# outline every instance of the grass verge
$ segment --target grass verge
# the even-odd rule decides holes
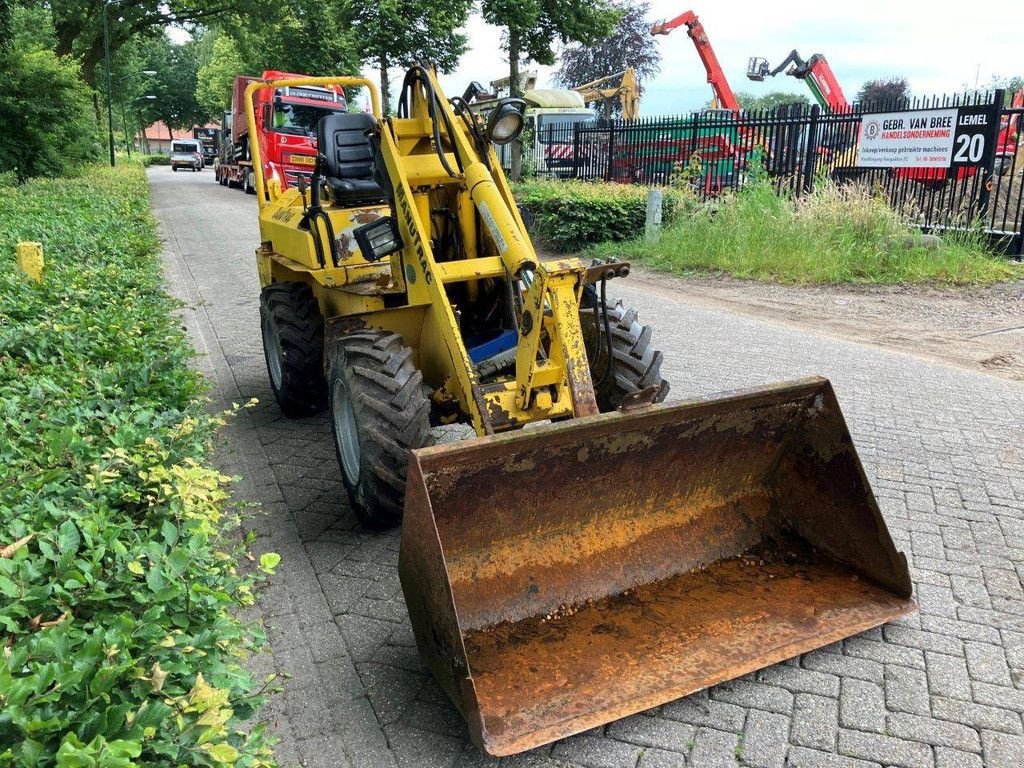
[[[271,761],[261,728],[242,728],[261,702],[240,662],[263,639],[234,618],[236,607],[251,603],[255,578],[235,569],[244,552],[232,530],[239,516],[229,505],[225,478],[207,465],[212,437],[222,419],[205,413],[203,379],[187,366],[192,350],[175,315],[176,304],[162,289],[158,242],[141,164],[124,164],[115,169],[93,165],[75,179],[35,180],[0,192],[0,487],[0,764],[21,766],[268,765]],[[14,268],[13,249],[18,240],[40,240],[45,246],[46,278],[34,284]],[[274,570],[275,554],[261,562],[265,570]]]
[[[988,251],[981,234],[953,233],[945,235],[940,246],[930,245],[902,222],[886,203],[864,187],[820,184],[814,193],[795,201],[777,194],[768,182],[754,182],[738,194],[695,209],[665,228],[656,244],[637,239],[624,243],[603,243],[589,250],[587,255],[620,256],[657,269],[678,273],[719,272],[742,278],[793,283],[934,283],[951,285],[989,283],[1024,277],[1024,268]]]

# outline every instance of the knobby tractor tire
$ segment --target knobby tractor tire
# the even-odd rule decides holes
[[[260,304],[261,326],[266,363],[274,395],[283,413],[291,418],[311,415],[323,409],[326,398],[326,383],[323,369],[324,325],[318,304],[309,286],[298,282],[273,283],[262,290]]]
[[[670,385],[662,378],[660,370],[664,355],[652,346],[653,326],[640,324],[636,309],[626,309],[619,300],[610,308],[603,306],[595,294],[585,292],[580,316],[598,407],[601,413],[617,410],[626,395],[655,386],[660,389],[654,401],[661,402],[667,395]],[[604,333],[604,315],[606,311],[611,331],[614,370],[606,375],[608,360],[607,342]],[[601,318],[598,323],[594,310],[595,304],[600,306]]]
[[[333,434],[342,477],[357,517],[364,525],[378,529],[394,526],[400,522],[403,510],[409,450],[432,444],[429,421],[430,402],[424,390],[422,375],[414,365],[412,351],[397,334],[383,331],[359,331],[339,338],[331,343],[328,352],[328,382]]]

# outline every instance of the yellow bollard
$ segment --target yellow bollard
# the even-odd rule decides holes
[[[42,244],[37,242],[21,242],[17,244],[17,263],[20,270],[36,282],[42,282],[44,263]]]

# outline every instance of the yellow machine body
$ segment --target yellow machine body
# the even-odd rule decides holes
[[[246,103],[251,135],[256,131],[250,96],[256,88],[311,85],[363,86],[371,91],[382,175],[392,192],[385,204],[357,207],[325,206],[335,234],[339,263],[323,263],[314,239],[328,236],[320,224],[304,227],[304,194],[265,181],[253,147],[262,244],[256,254],[262,286],[298,280],[312,287],[330,339],[377,328],[401,335],[435,403],[473,426],[478,438],[411,451],[398,570],[417,643],[433,673],[466,719],[474,742],[491,755],[508,755],[585,730],[857,633],[914,610],[906,559],[894,548],[828,381],[813,379],[671,405],[645,405],[599,415],[581,320],[581,296],[591,275],[580,259],[538,259],[496,158],[447,101],[427,103],[423,82],[441,92],[429,70],[402,118],[381,118],[374,86],[360,78],[315,78],[249,85]],[[515,366],[497,380],[481,381],[460,330],[460,318],[491,280],[517,291]],[[404,242],[400,250],[375,263],[363,257],[352,236],[353,228],[390,214]],[[457,229],[458,252],[436,253],[447,228]],[[551,424],[513,433],[509,431],[538,420]]]

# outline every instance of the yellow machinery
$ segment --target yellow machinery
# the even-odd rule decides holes
[[[258,135],[251,94],[258,88],[332,84],[370,89],[374,114],[331,115],[318,123],[318,162],[311,183],[283,193],[276,179],[264,179],[257,146],[253,148],[262,243],[256,254],[261,284],[261,319],[268,370],[278,403],[292,416],[329,406],[341,472],[359,519],[370,526],[404,522],[398,568],[417,643],[431,670],[466,719],[473,741],[492,756],[510,754],[576,733],[873,627],[914,609],[906,560],[893,546],[828,382],[818,378],[663,406],[661,360],[634,311],[606,302],[605,281],[629,271],[621,261],[587,266],[577,258],[542,259],[535,253],[490,143],[512,140],[522,124],[521,103],[506,99],[491,111],[486,125],[458,99],[445,100],[431,69],[417,65],[406,75],[397,117],[381,118],[376,90],[363,78],[316,78],[251,84],[245,96],[251,135]],[[470,423],[478,438],[431,446],[431,423]]]
[[[585,103],[590,104],[596,102],[607,104],[617,98],[621,108],[621,117],[625,120],[634,120],[638,117],[640,97],[635,71],[631,66],[622,71],[573,88],[584,97]]]

